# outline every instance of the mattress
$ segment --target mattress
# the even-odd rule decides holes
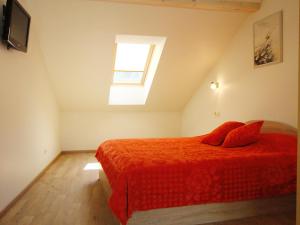
[[[122,224],[126,224],[133,212],[154,209],[200,204],[232,202],[266,198],[290,194],[296,191],[296,164],[297,140],[294,135],[274,134],[262,134],[258,142],[244,147],[234,148],[224,148],[217,146],[212,146],[200,143],[204,136],[185,138],[145,139],[111,140],[101,144],[97,151],[96,156],[108,178],[112,191],[109,201],[109,205]]]

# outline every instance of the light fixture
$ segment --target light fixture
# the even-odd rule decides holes
[[[210,88],[213,90],[215,90],[219,88],[219,83],[217,82],[211,82],[210,84]]]

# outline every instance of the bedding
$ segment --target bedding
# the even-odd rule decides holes
[[[244,123],[235,121],[229,121],[224,123],[215,129],[210,133],[202,139],[202,143],[206,144],[213,145],[217,146],[222,144],[228,133],[237,128],[245,125]]]
[[[253,143],[259,140],[260,135],[260,131],[264,121],[257,121],[237,128],[229,132],[224,141],[222,145],[224,147],[231,148],[236,147],[240,147],[248,145]]]
[[[112,191],[109,201],[109,205],[122,224],[124,225],[134,212],[162,208],[211,203],[219,203],[257,199],[285,195],[296,191],[296,151],[297,141],[296,136],[271,133],[269,134],[261,134],[259,141],[248,146],[231,149],[218,146],[212,146],[201,143],[204,136],[185,138],[113,140],[104,142],[98,149],[96,156],[108,178]]]

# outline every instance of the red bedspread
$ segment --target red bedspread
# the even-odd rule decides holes
[[[113,140],[104,142],[99,148],[96,155],[108,178],[112,189],[112,194],[109,201],[110,207],[124,225],[134,211],[199,204],[247,200],[277,196],[295,192],[296,188],[296,151],[297,141],[295,136],[279,134],[262,134],[259,142],[245,147],[237,148],[225,148],[201,144],[202,137],[163,139],[147,139]]]

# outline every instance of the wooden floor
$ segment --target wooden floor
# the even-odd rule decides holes
[[[8,212],[0,221],[0,225],[118,225],[118,222],[115,220],[106,204],[102,188],[98,180],[98,170],[83,170],[88,163],[95,163],[96,161],[91,153],[78,153],[76,154],[66,154],[62,155],[14,206]],[[241,220],[210,224],[208,225],[295,225],[295,215],[291,214],[286,215],[273,215],[261,217],[257,217]]]

